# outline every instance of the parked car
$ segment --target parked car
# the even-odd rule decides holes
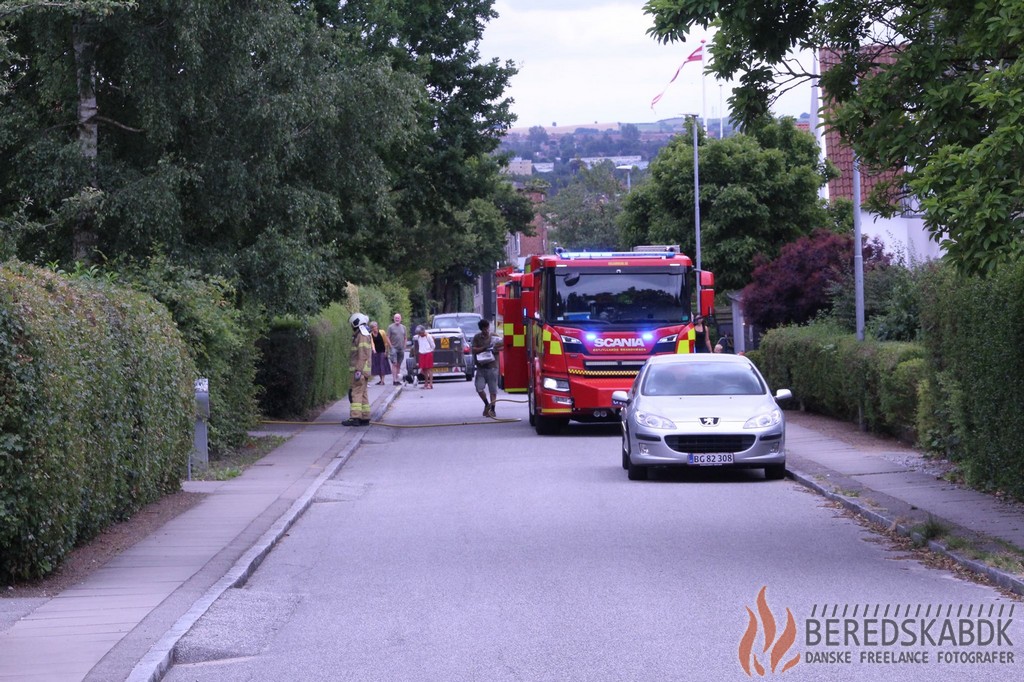
[[[617,391],[612,394],[613,403],[619,406],[622,431],[622,465],[631,480],[645,479],[650,467],[708,467],[763,468],[767,479],[782,479],[785,474],[785,416],[777,402],[793,397],[789,389],[780,389],[772,396],[762,375],[747,357],[723,354],[654,355],[645,363],[629,391]]]
[[[432,326],[437,329],[446,329],[457,328],[462,331],[464,338],[465,372],[465,378],[470,381],[473,377],[475,368],[474,358],[471,351],[471,343],[473,338],[479,331],[479,325],[482,315],[475,313],[458,312],[460,313],[442,313],[434,316]]]
[[[453,378],[471,378],[471,374],[467,377],[465,345],[465,338],[461,328],[456,328],[437,329],[433,328],[425,330],[434,339],[435,347],[433,353],[434,365],[432,375],[434,379]],[[406,369],[406,382],[415,383],[423,377],[418,368],[418,361],[415,355],[410,353]],[[409,346],[411,351],[415,346]]]

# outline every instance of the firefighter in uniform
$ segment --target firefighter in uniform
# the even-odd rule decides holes
[[[368,382],[371,370],[372,345],[369,331],[367,327],[368,318],[364,313],[352,313],[349,319],[353,332],[350,355],[351,388],[350,397],[350,418],[341,423],[346,426],[367,426],[370,422],[370,406],[368,394]]]

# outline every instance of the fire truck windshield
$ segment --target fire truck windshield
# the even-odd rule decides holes
[[[636,268],[624,271],[613,269],[588,269],[559,271],[555,274],[553,290],[549,299],[551,315],[547,318],[559,323],[580,326],[650,324],[666,324],[689,320],[689,298],[683,272],[676,268],[669,272],[662,268]]]

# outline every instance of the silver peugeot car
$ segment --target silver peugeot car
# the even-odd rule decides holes
[[[641,370],[629,391],[615,391],[611,397],[620,410],[622,433],[622,465],[631,480],[646,479],[649,467],[708,467],[763,468],[767,479],[782,479],[785,474],[785,417],[777,402],[793,397],[789,389],[781,389],[772,395],[757,368],[745,357],[719,353],[652,356]]]

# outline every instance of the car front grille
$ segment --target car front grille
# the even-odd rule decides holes
[[[712,453],[741,452],[747,450],[754,444],[756,437],[752,435],[682,435],[678,436],[665,436],[665,442],[670,448],[678,452],[689,453]]]

